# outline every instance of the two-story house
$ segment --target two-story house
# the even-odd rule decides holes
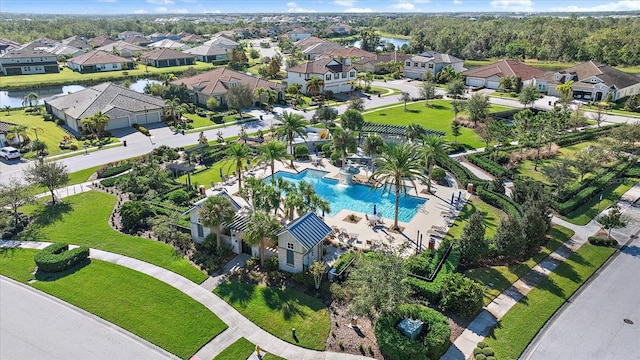
[[[0,72],[5,75],[18,75],[33,74],[56,73],[60,72],[56,55],[40,50],[33,50],[26,48],[22,48],[20,49],[10,50],[1,55],[0,56]]]
[[[357,77],[357,71],[351,66],[348,58],[341,61],[331,58],[321,58],[321,59],[301,64],[291,68],[287,69],[287,84],[290,85],[295,83],[302,85],[302,92],[307,94],[307,82],[313,77],[317,77],[323,80],[324,84],[320,92],[332,91],[334,93],[339,93],[351,91],[353,87],[352,83]]]
[[[428,72],[435,76],[446,66],[450,66],[457,72],[461,72],[464,70],[463,65],[463,60],[448,54],[443,54],[433,51],[427,51],[419,55],[412,56],[404,61],[404,73],[405,77],[413,79],[422,79],[424,74]]]

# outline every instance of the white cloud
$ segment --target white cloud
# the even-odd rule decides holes
[[[415,7],[412,3],[403,1],[401,2],[400,2],[391,6],[392,8],[400,10],[410,11],[415,9]]]
[[[186,3],[193,3],[197,2],[197,0],[179,0]]]
[[[148,3],[154,4],[167,5],[174,4],[174,0],[147,0]]]
[[[462,4],[462,0],[453,0],[453,4],[460,5],[458,4]]]
[[[428,3],[431,1],[429,0],[413,0],[414,3]]]
[[[298,5],[294,2],[290,2],[286,4],[288,6],[286,7],[292,8],[296,8],[297,6]]]
[[[344,11],[344,12],[351,13],[370,13],[374,11],[370,8],[349,8]]]
[[[288,12],[303,13],[309,13],[316,12],[316,10],[298,7],[297,3],[293,2],[289,2],[288,4],[287,2],[287,7],[289,7]]]
[[[355,1],[353,0],[334,0],[333,3],[340,6],[351,7],[354,5]]]
[[[612,2],[594,6],[577,6],[555,7],[551,8],[550,11],[582,12],[612,11],[621,11],[640,10],[640,1],[634,0],[624,0],[622,1]]]
[[[501,10],[512,11],[533,11],[533,2],[530,0],[494,0],[489,3],[493,7]]]
[[[143,9],[139,9],[137,10],[136,10],[132,13],[137,14],[144,14],[147,12]]]
[[[161,13],[165,13],[169,10],[165,7],[159,7],[154,10],[157,12]]]
[[[202,12],[207,13],[221,13],[221,10],[217,9],[215,10],[205,10]]]
[[[174,13],[183,14],[189,13],[189,10],[185,8],[181,8],[179,9],[175,9],[170,12]]]

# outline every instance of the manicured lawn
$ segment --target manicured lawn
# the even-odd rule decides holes
[[[90,191],[62,199],[64,203],[45,207],[41,201],[32,205],[26,206],[21,210],[35,217],[35,221],[21,234],[21,239],[57,242],[64,242],[99,249],[124,255],[151,263],[179,274],[196,283],[200,283],[206,279],[206,275],[187,261],[169,245],[162,243],[138,237],[123,234],[112,229],[107,223],[116,200],[114,196],[96,191]]]
[[[377,96],[379,93],[382,97],[394,95],[397,95],[401,93],[401,91],[393,88],[389,88],[374,86],[370,86],[370,91],[367,93],[373,96]]]
[[[83,74],[73,71],[66,67],[59,73],[9,76],[3,76],[0,85],[1,88],[8,88],[25,87],[34,85],[45,86],[43,85],[66,84],[82,81],[108,81],[126,78],[130,76],[142,76],[156,74],[160,74],[177,73],[182,72],[192,67],[200,71],[208,70],[215,68],[211,63],[196,62],[195,65],[180,66],[161,68],[157,68],[150,66],[138,65],[137,69],[121,71],[116,71],[100,73],[93,73]]]
[[[494,235],[498,225],[501,219],[506,216],[503,212],[487,204],[478,198],[473,196],[465,205],[446,235],[450,240],[455,240],[459,239],[472,214],[478,211],[483,215],[484,223],[486,229],[485,238],[492,238]]]
[[[215,289],[214,293],[221,297],[246,317],[265,330],[283,340],[307,348],[318,350],[324,350],[326,341],[330,330],[330,316],[325,306],[318,300],[305,294],[291,290],[281,290],[277,288],[255,286],[255,285],[226,282]],[[298,341],[292,338],[291,328],[295,328]]]
[[[549,234],[550,239],[549,242],[540,248],[540,252],[524,262],[505,266],[497,266],[482,268],[476,268],[465,271],[466,276],[480,283],[486,287],[484,294],[484,305],[488,304],[501,293],[509,287],[538,263],[544,259],[566,241],[572,237],[575,232],[562,226],[556,225],[551,230]]]
[[[114,264],[92,259],[89,265],[53,275],[35,275],[37,281],[32,286],[92,313],[145,339],[182,358],[189,358],[201,347],[227,327],[220,319],[204,306],[171,286],[142,273]],[[24,276],[35,269],[33,257],[37,250],[15,249],[0,255],[0,273],[24,283],[31,279]]]
[[[250,342],[246,338],[241,338],[230,345],[212,360],[240,360],[238,359],[246,360],[253,353],[255,349],[255,345]]]
[[[406,126],[413,123],[419,124],[428,129],[436,130],[445,132],[445,136],[448,141],[453,142],[454,138],[451,134],[451,124],[453,117],[452,107],[450,102],[442,100],[431,100],[428,108],[423,101],[407,104],[407,111],[404,111],[404,106],[399,106],[377,110],[372,112],[366,112],[363,117],[367,122]],[[456,139],[459,143],[467,145],[468,148],[473,148],[484,147],[485,143],[481,139],[472,129],[461,127],[461,135]],[[500,106],[492,105],[491,112],[503,111],[509,108]]]
[[[599,196],[595,196],[586,203],[581,206],[564,217],[565,220],[577,225],[586,225],[603,210],[618,200],[623,194],[640,181],[640,178],[624,178],[618,183],[614,183],[606,187],[602,193],[603,195],[601,202]]]
[[[191,183],[194,184],[209,186],[210,182],[213,181],[218,184],[221,180],[220,173],[220,169],[222,168],[223,175],[228,176],[232,175],[236,169],[235,162],[228,160],[222,160],[215,163],[209,168],[201,171],[197,173],[191,175]],[[183,175],[175,180],[182,183],[187,183],[187,175]],[[244,176],[243,179],[244,182]]]
[[[205,117],[200,116],[196,114],[185,113],[183,116],[193,121],[190,125],[194,128],[198,128],[208,126],[216,125],[214,122],[209,119]]]
[[[12,110],[8,116],[5,110],[0,113],[0,121],[21,125],[24,125],[28,127],[27,132],[28,137],[32,140],[36,140],[36,129],[38,134],[37,138],[47,144],[49,153],[51,155],[56,155],[65,152],[69,152],[69,150],[61,150],[59,144],[63,137],[69,135],[61,127],[57,126],[55,122],[51,121],[44,121],[42,115],[35,115],[27,114],[22,110]],[[31,75],[23,75],[27,77]],[[25,157],[29,157],[28,153]]]
[[[74,185],[83,183],[87,181],[89,177],[99,169],[103,167],[103,165],[99,165],[72,173],[69,174],[69,181],[67,185]],[[32,194],[38,194],[48,192],[47,188],[39,186],[32,186]]]
[[[557,310],[609,257],[616,250],[612,248],[600,247],[585,244],[577,252],[572,255],[563,263],[559,265],[549,277],[544,279],[533,289],[504,316],[491,334],[485,341],[495,352],[495,358],[507,360],[517,359],[537,333],[548,320]]]

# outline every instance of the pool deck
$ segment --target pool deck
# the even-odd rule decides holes
[[[410,222],[398,222],[403,232],[397,233],[392,231],[393,221],[393,214],[383,214],[382,224],[372,227],[366,219],[373,215],[349,210],[343,210],[332,216],[325,216],[324,220],[328,225],[342,233],[346,232],[345,236],[333,236],[331,241],[335,246],[343,248],[353,247],[363,249],[375,248],[377,247],[396,250],[406,257],[414,253],[419,243],[418,234],[422,237],[422,249],[427,248],[431,234],[440,233],[432,229],[448,229],[445,214],[453,214],[449,216],[451,223],[457,213],[450,203],[453,194],[456,199],[461,191],[462,202],[469,198],[469,194],[465,189],[459,188],[451,176],[447,175],[449,187],[432,183],[433,194],[426,193],[426,186],[416,182],[417,188],[417,193],[412,190],[410,194],[427,200],[420,208]],[[299,172],[309,169],[319,170],[328,172],[327,178],[338,179],[339,168],[332,165],[324,158],[321,165],[313,165],[310,161],[294,162],[296,169],[294,170],[281,163],[276,163],[275,171]],[[249,176],[262,177],[270,177],[270,168],[256,170]],[[239,191],[237,182],[224,187],[229,194],[235,194]],[[361,219],[355,224],[347,221],[350,214],[353,214]],[[210,196],[218,192],[208,188],[205,193]],[[436,249],[440,244],[442,236],[434,237],[436,241]],[[361,167],[361,174],[368,174],[364,167]],[[408,180],[405,185],[412,186]],[[239,199],[240,204],[246,202]]]

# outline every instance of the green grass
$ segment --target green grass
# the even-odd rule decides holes
[[[517,280],[524,275],[539,262],[545,259],[548,255],[554,251],[573,236],[574,232],[562,226],[556,225],[551,230],[549,234],[549,242],[540,248],[540,250],[537,254],[523,262],[505,266],[496,266],[472,269],[465,271],[465,275],[486,287],[483,300],[485,306],[487,305],[501,293],[508,288]]]
[[[24,88],[35,85],[40,86],[45,86],[64,84],[68,84],[83,81],[96,81],[94,82],[108,81],[135,76],[142,77],[148,75],[159,74],[178,73],[186,70],[191,67],[199,71],[209,70],[215,68],[211,63],[196,62],[195,65],[178,66],[161,68],[157,68],[150,66],[138,65],[137,69],[131,70],[106,72],[102,73],[94,73],[82,74],[65,67],[60,73],[24,75],[3,76],[0,80],[0,88],[4,89],[9,88]]]
[[[91,175],[99,169],[103,167],[103,165],[99,165],[72,173],[69,174],[69,179],[68,186],[73,185],[80,184],[86,182]],[[47,188],[41,186],[37,186],[33,185],[31,189],[32,194],[48,193],[49,192]]]
[[[193,126],[193,128],[197,128],[209,126],[216,125],[213,121],[205,117],[200,116],[196,114],[195,114],[186,113],[182,115],[192,121],[191,126]]]
[[[330,330],[330,316],[325,306],[318,300],[310,296],[296,291],[245,284],[226,282],[215,289],[214,293],[221,297],[247,318],[268,332],[281,339],[299,346],[316,350],[324,350],[326,341]],[[295,328],[299,343],[291,337],[291,328]]]
[[[475,197],[467,202],[457,217],[453,225],[449,230],[445,238],[449,238],[451,240],[459,239],[472,214],[478,211],[483,215],[484,223],[486,230],[485,237],[492,238],[494,235],[498,225],[501,219],[506,216],[503,212],[487,204],[478,198]]]
[[[640,181],[640,178],[626,178],[622,179],[617,179],[621,182],[614,183],[606,187],[602,192],[603,196],[602,201],[598,200],[600,199],[599,195],[594,197],[584,204],[564,217],[565,220],[577,225],[586,225],[603,210],[618,200],[623,194]]]
[[[206,275],[187,261],[169,245],[143,238],[123,234],[112,229],[107,223],[116,200],[114,196],[96,191],[90,191],[64,198],[63,203],[52,206],[44,206],[42,201],[23,207],[23,211],[33,216],[35,220],[21,235],[21,239],[57,242],[64,242],[77,245],[81,245],[120,254],[148,262],[179,274],[196,283],[200,283],[206,279]]]
[[[224,175],[230,175],[234,173],[236,169],[235,162],[228,160],[222,160],[215,163],[209,168],[201,171],[197,173],[191,175],[191,184],[199,183],[197,184],[208,186],[211,181],[218,183],[221,181],[220,172],[221,167]],[[182,175],[175,180],[181,183],[187,183],[187,175]],[[244,182],[244,176],[243,179]]]
[[[373,97],[378,95],[376,94],[379,94],[383,97],[395,95],[399,95],[401,92],[400,90],[393,88],[389,88],[374,86],[370,86],[370,91],[366,93],[373,95],[371,96]]]
[[[221,320],[201,304],[171,286],[149,276],[118,265],[98,260],[91,260],[90,264],[61,273],[50,275],[35,274],[36,281],[31,286],[90,312],[145,339],[182,358],[189,358],[201,347],[227,327]],[[0,273],[25,283],[29,280],[24,275],[34,270],[33,255],[38,251],[32,250],[14,249],[0,256]]]
[[[572,255],[563,263],[559,265],[549,277],[544,279],[508,312],[501,320],[491,334],[485,341],[495,352],[495,358],[503,360],[517,359],[537,333],[548,320],[564,303],[612,254],[616,250],[612,248],[593,246],[585,243],[577,252]]]
[[[240,338],[232,344],[230,345],[219,354],[215,356],[213,360],[244,360],[248,358],[253,353],[255,349],[255,345],[244,338]]]
[[[61,150],[59,144],[63,137],[69,135],[61,127],[57,126],[55,122],[51,121],[44,121],[42,115],[35,115],[27,114],[22,110],[12,110],[8,116],[5,110],[0,113],[0,121],[27,126],[28,127],[27,134],[31,140],[36,140],[36,129],[38,134],[37,138],[45,143],[48,147],[49,155],[57,155],[65,152],[69,152],[69,150]],[[30,157],[29,153],[24,157]],[[23,75],[27,77],[31,75]]]
[[[423,101],[407,104],[407,111],[404,111],[404,106],[399,106],[387,108],[365,113],[364,116],[365,121],[375,123],[398,125],[406,126],[413,123],[419,124],[428,129],[436,130],[445,132],[445,137],[448,141],[453,142],[454,138],[451,134],[451,124],[453,117],[452,105],[449,101],[439,100],[431,100],[428,108]],[[465,145],[469,148],[485,147],[485,143],[482,140],[472,129],[461,127],[461,134],[457,139],[458,142]],[[509,108],[500,106],[492,105],[490,112],[502,111]]]

